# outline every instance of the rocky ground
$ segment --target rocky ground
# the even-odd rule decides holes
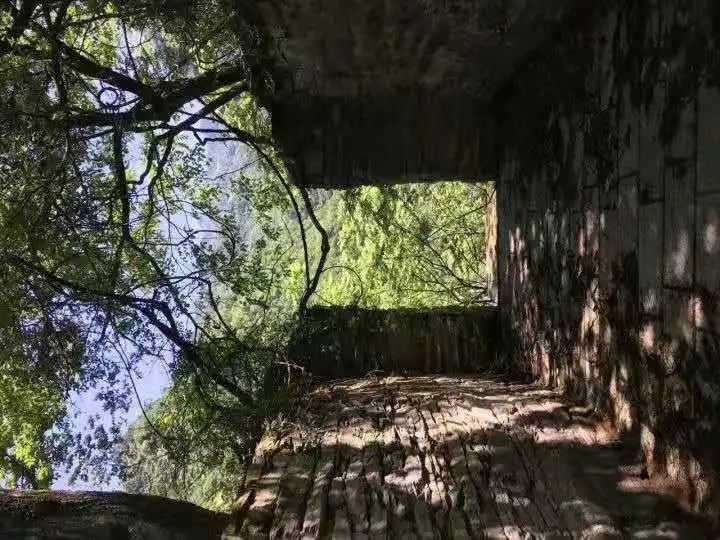
[[[265,436],[246,475],[244,491],[231,527],[225,531],[228,538],[404,538],[715,538],[708,525],[673,506],[670,490],[648,480],[633,446],[621,440],[585,411],[567,406],[557,394],[533,384],[508,383],[492,378],[423,377],[346,379],[318,387],[307,395],[299,419],[281,435]]]
[[[112,492],[88,492],[9,490],[0,490],[0,539],[6,540],[218,540],[228,523],[229,515],[209,511],[189,503],[160,497]]]

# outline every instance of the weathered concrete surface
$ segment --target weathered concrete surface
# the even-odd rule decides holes
[[[0,538],[16,540],[62,539],[67,540],[81,539],[114,540],[204,540],[219,539],[231,516],[208,511],[189,503],[158,497],[101,492],[17,491],[0,490]]]
[[[495,348],[498,340],[496,307],[489,306],[472,309],[445,309],[423,310],[407,309],[383,310],[331,307],[314,307],[307,313],[306,335],[297,335],[293,342],[290,355],[292,361],[304,366],[316,378],[332,378],[361,376],[374,371],[396,374],[419,374],[442,373],[446,374],[475,373],[485,371],[495,362]]]
[[[535,384],[508,383],[494,378],[437,377],[351,379],[332,382],[315,388],[304,402],[304,410],[287,429],[266,433],[249,468],[242,499],[246,504],[227,533],[227,538],[503,538],[712,538],[710,525],[681,511],[666,499],[673,487],[649,480],[633,447],[616,438],[585,409],[570,407],[554,392]]]
[[[493,138],[495,117],[491,110],[474,98],[457,94],[429,94],[412,89],[383,96],[357,97],[308,97],[301,94],[284,98],[271,105],[274,138],[295,181],[307,187],[348,187],[371,183],[397,183],[447,179],[477,181],[494,177],[497,172],[496,142]]]
[[[320,3],[302,0],[257,2],[258,19],[270,45],[269,56],[274,85],[267,104],[272,113],[274,135],[297,181],[307,186],[348,185],[384,181],[398,182],[448,178],[476,181],[496,174],[497,157],[494,142],[494,113],[487,105],[530,53],[553,34],[572,0],[548,0],[541,2],[493,0],[331,0]]]
[[[257,9],[276,50],[275,59],[276,91],[334,97],[398,95],[403,90],[417,88],[429,93],[451,91],[458,94],[473,95],[487,102],[512,75],[518,64],[550,36],[560,22],[571,0],[548,0],[540,5],[519,0],[412,0],[401,2],[390,0],[329,0],[318,2],[259,0]],[[277,76],[284,70],[285,77]]]
[[[493,190],[489,199],[485,212],[485,228],[486,234],[485,263],[488,293],[489,298],[492,303],[497,305],[498,297],[497,268],[497,249],[498,241],[497,234],[498,230],[497,201],[497,191]]]
[[[600,2],[569,20],[557,41],[535,56],[508,89],[499,112],[506,126],[498,184],[500,313],[507,344],[507,362],[589,403],[612,418],[618,428],[639,433],[650,473],[674,482],[694,509],[720,515],[720,198],[720,92],[718,88],[720,9],[716,2],[645,0],[637,2]]]
[[[496,4],[483,2],[395,2],[376,0],[366,3],[286,2],[274,16],[288,60],[280,72],[275,104],[276,136],[301,184],[335,186],[455,177],[476,180],[498,176],[498,293],[506,363],[591,404],[612,418],[618,428],[641,433],[650,474],[667,476],[684,487],[687,500],[696,509],[720,515],[720,156],[720,3],[710,0],[614,0],[513,4],[509,14],[529,18],[486,42],[480,35],[500,19],[472,15]],[[451,13],[425,18],[426,7],[451,6]],[[547,8],[547,16],[534,33],[531,22]],[[407,4],[415,14],[406,20],[398,13]],[[427,45],[412,45],[414,37],[428,35]],[[330,14],[340,22],[329,29]],[[528,39],[515,49],[514,38]]]

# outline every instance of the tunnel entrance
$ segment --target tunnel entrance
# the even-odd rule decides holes
[[[679,3],[668,0],[538,3],[452,0],[242,3],[253,43],[229,64],[219,58],[191,78],[137,72],[126,34],[127,61],[95,66],[95,49],[62,44],[73,32],[51,30],[74,11],[28,25],[39,3],[19,0],[0,26],[12,20],[8,44],[0,43],[17,81],[50,100],[31,114],[28,99],[9,100],[16,155],[3,169],[15,174],[17,208],[32,208],[28,194],[44,191],[47,165],[63,152],[53,137],[71,121],[79,143],[112,138],[112,154],[98,160],[100,182],[122,210],[118,227],[110,204],[110,245],[100,233],[90,253],[104,270],[88,283],[73,280],[95,264],[75,266],[77,239],[55,225],[65,222],[47,218],[41,226],[63,241],[70,263],[59,275],[47,269],[56,252],[43,233],[9,243],[16,290],[34,298],[60,294],[84,318],[86,305],[133,318],[111,328],[133,344],[145,326],[167,338],[180,382],[165,403],[181,425],[195,390],[203,442],[220,440],[240,479],[228,492],[245,491],[234,516],[240,537],[294,536],[475,537],[477,531],[506,538],[530,535],[701,536],[665,521],[665,499],[682,501],[686,509],[720,519],[720,142],[720,16],[712,0]],[[175,135],[190,130],[199,145],[230,140],[246,144],[261,155],[238,169],[232,187],[242,199],[241,226],[213,200],[229,186],[200,172],[204,158],[182,155],[165,167]],[[153,190],[166,184],[189,191],[219,225],[222,250],[210,252],[190,225],[178,242],[149,235],[152,223],[163,216]],[[127,166],[123,138],[148,130],[147,167],[136,176]],[[189,252],[217,278],[228,297],[221,311],[209,280],[176,261],[176,251]],[[6,470],[35,486],[40,465],[32,453],[7,447],[30,467],[18,475],[12,458]],[[36,159],[28,126],[48,127],[52,160]],[[52,50],[53,86],[23,76],[23,66],[50,61],[44,49]],[[69,163],[83,204],[94,211],[105,192],[85,189],[77,163]],[[243,171],[258,159],[273,182],[263,183]],[[183,272],[175,279],[151,255],[146,246],[160,249],[165,265]],[[96,108],[76,99],[99,82]],[[503,371],[501,379],[458,374],[482,371],[490,365]],[[27,272],[52,293],[39,295],[25,286]],[[134,235],[134,206],[152,211]],[[137,95],[119,106],[99,98],[126,93]],[[208,291],[197,303],[194,288],[175,285],[189,279]],[[11,237],[26,234],[3,208]],[[69,207],[47,198],[49,208],[70,219]],[[157,353],[152,333],[136,351]],[[152,423],[146,415],[147,427],[135,441],[141,451]],[[204,445],[186,444],[204,464]],[[24,319],[18,316],[13,335],[24,337]],[[243,108],[257,98],[263,114]],[[166,469],[153,453],[153,474]],[[20,338],[13,355],[25,360]],[[60,181],[57,193],[72,192]]]
[[[365,186],[342,190],[318,191],[318,215],[327,228],[331,246],[330,253],[316,297],[316,305],[336,305],[380,309],[409,308],[417,309],[451,307],[459,308],[494,304],[494,295],[496,224],[495,182],[473,183],[453,181],[431,183],[409,183],[380,186]]]
[[[314,377],[327,378],[364,375],[371,372],[398,373],[466,373],[486,371],[494,361],[497,338],[495,296],[495,182],[475,183],[448,181],[433,183],[400,184],[378,187],[368,186],[324,193],[319,213],[327,224],[331,250],[313,305],[306,315],[306,323],[294,342],[292,356],[299,358]]]
[[[549,37],[525,28],[523,36],[537,39],[503,81],[489,73],[478,46],[472,59],[464,57],[454,38],[478,23],[460,8],[451,10],[451,30],[422,52],[427,62],[414,63],[415,56],[400,47],[369,49],[362,46],[370,14],[357,10],[349,14],[352,37],[330,32],[347,64],[332,63],[327,50],[312,46],[307,36],[325,27],[318,22],[280,42],[296,55],[288,62],[305,76],[294,86],[287,84],[276,97],[278,123],[273,127],[300,184],[309,186],[384,185],[412,176],[431,182],[446,175],[464,178],[498,178],[498,310],[505,366],[560,389],[605,415],[619,431],[638,433],[650,476],[669,478],[692,508],[717,515],[720,500],[717,426],[720,421],[718,359],[720,355],[720,245],[716,234],[720,205],[718,120],[719,116],[717,8],[710,1],[695,2],[691,8],[662,0],[631,3],[607,2],[588,8],[572,2],[555,3],[557,30]],[[395,65],[399,49],[415,71],[389,70],[393,75],[367,83],[368,66]],[[536,18],[528,7],[524,13],[507,13],[513,24],[497,29],[507,39]],[[313,126],[308,130],[293,129],[300,124]],[[286,25],[291,29],[300,22],[295,18]],[[397,11],[382,12],[391,19]]]

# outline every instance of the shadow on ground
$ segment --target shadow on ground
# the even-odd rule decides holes
[[[710,524],[682,510],[673,502],[672,487],[647,479],[633,437],[615,438],[612,430],[586,411],[568,406],[558,394],[535,384],[507,382],[497,378],[428,376],[351,379],[322,385],[309,394],[299,420],[279,436],[265,435],[247,472],[241,505],[227,534],[241,538],[291,537],[318,538],[531,538],[535,537],[624,538],[716,538]]]

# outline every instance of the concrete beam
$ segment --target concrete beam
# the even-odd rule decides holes
[[[335,188],[369,184],[390,184],[407,182],[449,180],[481,181],[493,179],[497,174],[497,156],[493,113],[476,100],[463,96],[432,96],[425,94],[408,94],[353,98],[330,98],[319,96],[296,96],[272,104],[273,133],[295,181],[307,187]]]

